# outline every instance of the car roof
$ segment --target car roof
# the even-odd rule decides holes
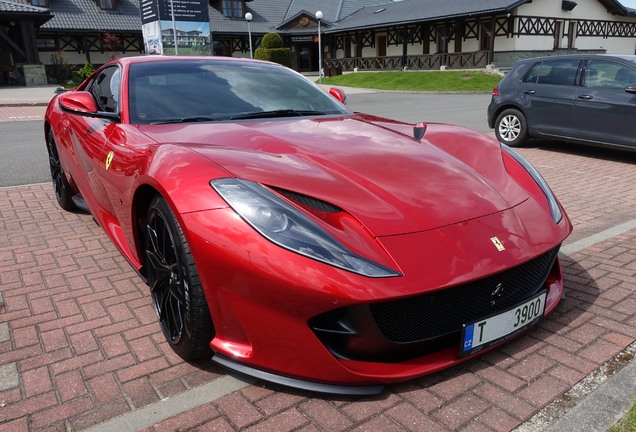
[[[608,58],[619,59],[634,62],[636,62],[636,55],[607,54],[565,54],[563,55],[545,56],[539,57],[527,58],[518,60],[518,63],[536,62],[549,60],[568,59],[583,59],[604,58]]]

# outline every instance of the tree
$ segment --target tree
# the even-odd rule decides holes
[[[105,31],[102,36],[103,45],[112,53],[108,56],[111,60],[116,58],[115,52],[119,51],[122,46],[121,40],[116,36]]]

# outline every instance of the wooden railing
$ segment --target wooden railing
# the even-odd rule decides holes
[[[488,51],[477,51],[473,52],[450,53],[423,55],[394,56],[376,57],[357,57],[333,59],[324,59],[324,67],[325,71],[352,71],[357,68],[359,70],[399,70],[405,67],[410,70],[429,70],[440,69],[441,66],[445,66],[451,69],[485,68],[488,63]]]

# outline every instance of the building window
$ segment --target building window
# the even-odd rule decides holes
[[[116,8],[116,0],[97,0],[98,2],[99,7],[104,10],[115,10]]]
[[[243,17],[244,13],[243,14],[244,8],[244,0],[222,0],[222,12],[224,16],[229,17]]]
[[[38,38],[37,41],[37,47],[40,49],[52,49],[56,48],[55,41],[53,38]]]
[[[48,0],[30,0],[29,2],[32,6],[47,7],[48,7]]]

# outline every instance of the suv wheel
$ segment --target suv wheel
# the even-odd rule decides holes
[[[497,118],[495,124],[495,132],[498,140],[503,143],[511,147],[519,146],[524,144],[528,137],[527,126],[527,122],[525,116],[517,109],[510,108],[501,112]]]

